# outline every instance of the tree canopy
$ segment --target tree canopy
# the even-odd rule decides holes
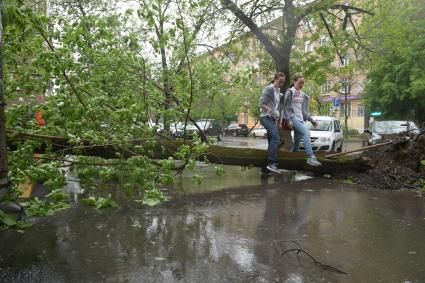
[[[396,119],[410,119],[425,122],[425,39],[421,35],[425,27],[425,7],[421,1],[411,0],[407,1],[381,1],[377,9],[376,20],[365,20],[362,28],[368,31],[367,42],[372,50],[371,54],[372,60],[367,78],[368,82],[366,87],[365,100],[370,107],[371,111],[378,111],[383,113],[384,117]]]

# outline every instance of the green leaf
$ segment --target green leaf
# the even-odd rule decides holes
[[[15,220],[11,217],[2,211],[0,209],[0,223],[1,223],[7,226],[12,226],[16,225],[17,221]]]

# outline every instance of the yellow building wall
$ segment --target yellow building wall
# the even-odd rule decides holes
[[[258,118],[256,117],[251,116],[249,112],[242,112],[238,114],[238,124],[243,124],[247,125],[248,128],[253,128],[256,123]],[[261,126],[260,125],[259,120],[256,126],[257,127]]]

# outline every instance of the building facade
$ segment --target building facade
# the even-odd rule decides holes
[[[324,83],[314,91],[310,90],[306,93],[316,99],[311,99],[312,107],[312,114],[319,115],[336,116],[344,126],[347,115],[347,128],[363,132],[365,125],[366,110],[362,100],[365,76],[362,71],[357,69],[356,59],[349,51],[347,54],[342,54],[342,58],[335,56],[329,68],[335,70],[326,75],[326,82]],[[215,57],[221,56],[226,58],[231,73],[253,68],[256,72],[252,76],[253,83],[259,86],[264,87],[273,75],[273,70],[261,70],[260,65],[259,58],[264,52],[263,48],[254,36],[248,33],[241,39],[237,39],[226,45],[226,48],[219,48],[213,52]],[[310,22],[303,22],[297,32],[297,45],[293,47],[302,52],[307,56],[322,46],[332,44],[328,36],[322,36],[316,40],[312,40],[312,27]],[[252,107],[250,107],[249,102],[253,103],[256,101],[252,99],[243,102],[237,115],[239,124],[245,124],[249,127],[260,126],[257,122],[258,118],[258,113],[251,113]],[[241,53],[237,54],[232,53],[231,49],[236,50],[242,49]],[[263,26],[263,28],[274,24],[272,22]],[[309,78],[306,76],[306,87],[309,83]],[[261,91],[259,89],[258,98]]]

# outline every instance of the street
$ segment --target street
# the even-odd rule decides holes
[[[216,144],[231,147],[245,147],[250,148],[267,149],[267,139],[262,138],[244,137],[231,137],[225,136],[222,141],[221,141]],[[343,152],[352,150],[357,149],[362,147],[362,140],[358,139],[353,139],[345,140],[343,145]]]

